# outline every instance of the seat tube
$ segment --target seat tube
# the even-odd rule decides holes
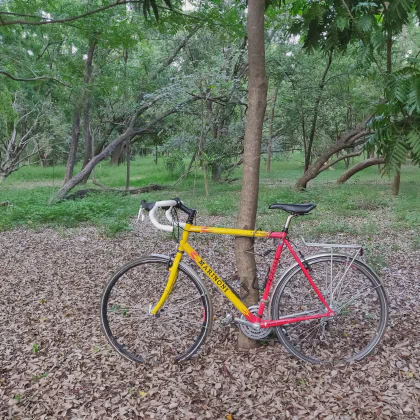
[[[283,239],[281,243],[277,245],[275,256],[273,260],[271,268],[269,272],[265,288],[262,297],[260,301],[258,312],[258,316],[257,317],[259,321],[262,319],[266,304],[268,302],[268,298],[277,269],[280,260],[285,244],[285,239]]]
[[[160,299],[150,312],[150,314],[156,315],[165,303],[170,295],[177,280],[178,274],[179,265],[182,259],[184,252],[184,244],[187,243],[190,232],[188,230],[189,225],[187,224],[184,231],[175,256],[169,269],[169,276],[163,293]]]

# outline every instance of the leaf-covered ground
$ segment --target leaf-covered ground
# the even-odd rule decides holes
[[[101,332],[99,318],[99,300],[102,288],[113,270],[132,259],[153,252],[167,253],[173,250],[174,244],[167,235],[155,232],[147,223],[134,232],[115,239],[102,238],[93,227],[63,232],[48,230],[33,231],[17,230],[0,233],[0,418],[11,419],[245,419],[420,419],[420,309],[419,294],[420,250],[414,247],[416,232],[408,231],[393,238],[381,229],[371,241],[380,243],[385,266],[380,274],[389,292],[391,312],[390,324],[382,344],[375,355],[360,363],[342,367],[319,367],[300,362],[291,356],[278,344],[265,346],[249,353],[240,353],[235,347],[237,332],[236,327],[223,327],[219,321],[230,309],[213,288],[212,293],[216,318],[214,328],[199,357],[183,364],[168,364],[152,367],[132,364],[115,354]],[[228,278],[234,272],[232,241],[224,242],[224,238],[199,236],[193,240],[197,248],[222,276]],[[343,242],[354,242],[354,237],[339,236],[330,238]],[[224,224],[222,219],[213,218],[204,222],[215,225]]]

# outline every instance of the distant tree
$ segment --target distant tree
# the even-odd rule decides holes
[[[12,120],[5,123],[12,129],[4,129],[0,138],[0,182],[2,182],[12,173],[29,162],[29,158],[34,155],[40,153],[35,142],[40,133],[42,126],[46,123],[45,118],[48,111],[47,105],[42,104],[29,110],[25,105],[20,102],[16,94],[13,103],[14,116],[11,112]],[[32,144],[32,151],[29,150]]]
[[[305,49],[320,48],[326,52],[345,49],[355,40],[360,46],[359,51],[365,65],[375,66],[378,70],[377,75],[383,86],[388,86],[383,93],[383,97],[378,99],[377,103],[382,103],[372,109],[372,114],[351,131],[343,135],[336,144],[328,148],[306,171],[296,184],[296,188],[305,188],[308,182],[319,174],[324,164],[337,152],[363,144],[375,133],[377,149],[385,159],[385,168],[393,167],[398,172],[401,161],[408,153],[400,153],[404,147],[406,152],[417,144],[415,132],[406,124],[399,124],[405,120],[403,109],[410,109],[411,114],[418,114],[416,101],[412,102],[417,94],[417,75],[406,66],[404,71],[412,74],[404,83],[411,86],[397,105],[390,95],[393,91],[391,79],[395,85],[396,70],[391,68],[393,46],[397,36],[401,33],[404,26],[408,24],[414,15],[420,16],[420,0],[408,0],[392,2],[372,2],[368,3],[359,1],[347,3],[346,0],[332,0],[324,3],[312,2],[295,2],[292,12],[300,16],[292,27],[292,31],[303,36]],[[385,61],[385,69],[380,65]]]

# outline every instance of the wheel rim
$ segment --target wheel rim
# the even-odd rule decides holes
[[[204,340],[208,323],[209,311],[209,304],[205,291],[185,272],[180,269],[177,281],[166,303],[156,316],[149,314],[150,308],[156,304],[163,292],[169,272],[167,261],[150,261],[146,263],[136,264],[116,274],[109,284],[103,295],[101,312],[103,328],[109,341],[120,354],[131,360],[155,364],[160,363],[169,359],[184,360],[191,357]]]
[[[386,323],[387,313],[385,296],[380,282],[359,263],[345,258],[334,259],[331,264],[331,259],[327,257],[310,262],[311,269],[310,274],[321,291],[332,309],[336,312],[336,316],[287,325],[277,328],[278,336],[288,350],[300,358],[313,363],[339,363],[359,360],[368,355],[378,343],[383,333]],[[272,316],[280,316],[304,310],[312,310],[317,309],[317,313],[324,313],[325,309],[300,269],[295,269],[285,280],[279,291],[279,297],[275,306],[279,310]]]

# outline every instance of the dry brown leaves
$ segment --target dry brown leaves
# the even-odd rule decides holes
[[[167,253],[173,250],[174,242],[145,224],[138,231],[113,240],[100,237],[94,229],[87,228],[60,234],[52,230],[34,231],[17,230],[0,234],[0,417],[8,419],[289,419],[349,420],[354,419],[420,419],[420,313],[419,290],[420,252],[410,249],[410,231],[393,239],[401,245],[400,250],[392,251],[391,238],[386,256],[387,267],[381,275],[389,291],[391,303],[391,320],[385,339],[375,355],[360,363],[342,367],[320,367],[302,363],[292,357],[279,345],[265,346],[249,353],[238,352],[235,347],[236,327],[226,328],[217,323],[200,356],[189,362],[151,367],[129,363],[115,354],[101,333],[99,319],[99,299],[103,285],[112,272],[120,265],[136,257],[154,252]],[[200,252],[223,277],[228,278],[234,271],[232,242],[198,235],[194,241]],[[218,292],[212,289],[213,302],[217,321],[231,310]],[[213,218],[207,224],[222,225],[225,220]],[[384,243],[384,232],[379,232],[375,239]],[[340,238],[341,242],[352,242],[352,238]]]

